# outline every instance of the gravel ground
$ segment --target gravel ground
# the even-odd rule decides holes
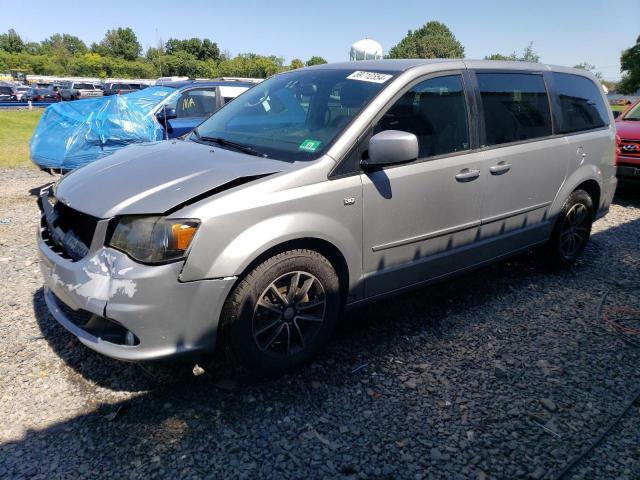
[[[293,374],[271,381],[234,375],[230,366],[219,360],[199,360],[205,372],[195,377],[192,363],[135,365],[113,361],[90,352],[47,315],[44,305],[34,237],[38,212],[29,191],[51,181],[49,176],[29,169],[0,170],[0,478],[149,478],[369,478],[373,479],[466,478],[551,478],[616,419],[640,387],[640,350],[624,342],[596,313],[606,291],[605,313],[619,307],[640,307],[634,288],[640,288],[640,190],[619,194],[609,215],[595,225],[592,240],[581,261],[571,271],[549,272],[534,255],[525,255],[349,314],[332,343],[314,363]],[[640,406],[636,403],[598,446],[570,470],[564,479],[640,478]]]

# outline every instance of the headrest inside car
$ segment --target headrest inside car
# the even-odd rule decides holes
[[[343,85],[340,91],[340,102],[343,108],[360,108],[367,98],[367,93],[366,85],[363,85],[362,82],[354,81],[349,81]]]
[[[299,87],[300,94],[304,96],[313,96],[317,91],[317,87],[315,84],[307,83],[305,84],[300,84]]]

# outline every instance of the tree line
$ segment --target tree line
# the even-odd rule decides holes
[[[305,62],[295,58],[286,66],[283,57],[258,55],[254,53],[240,54],[232,58],[229,54],[220,50],[216,42],[205,38],[178,39],[172,38],[156,47],[151,47],[144,51],[132,28],[118,28],[107,31],[102,41],[88,45],[78,37],[70,34],[55,34],[40,42],[25,42],[15,30],[11,29],[6,33],[0,35],[0,71],[19,70],[32,74],[66,76],[149,78],[164,76],[187,76],[193,78],[212,78],[220,76],[231,76],[264,78],[285,70],[326,63],[325,59],[319,56],[313,56]]]
[[[155,78],[161,76],[182,76],[208,78],[223,76],[255,77],[264,78],[283,71],[319,64],[327,63],[325,59],[316,55],[306,61],[296,58],[287,65],[282,57],[261,55],[253,53],[240,54],[233,57],[226,51],[221,51],[216,42],[206,38],[172,39],[144,51],[131,27],[108,30],[101,41],[87,45],[78,37],[68,34],[55,34],[40,42],[25,42],[15,30],[11,29],[6,34],[0,34],[0,71],[23,70],[29,73],[45,75],[107,77]],[[415,31],[409,30],[406,36],[388,51],[387,58],[464,58],[465,49],[446,25],[436,21],[430,21]],[[622,53],[621,60],[622,78],[617,87],[621,93],[633,93],[640,88],[640,36],[636,44]],[[491,60],[540,62],[540,58],[531,43],[519,54],[515,52],[508,54],[494,53],[484,57]],[[615,83],[604,81],[600,72],[587,62],[582,62],[574,67],[590,70],[609,87],[615,87]]]

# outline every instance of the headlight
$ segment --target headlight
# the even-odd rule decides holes
[[[124,252],[137,261],[144,263],[162,263],[183,259],[199,226],[199,220],[193,219],[170,219],[160,216],[124,216],[113,221],[117,222],[108,242],[109,246]]]

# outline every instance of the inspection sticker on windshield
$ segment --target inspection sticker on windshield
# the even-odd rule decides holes
[[[355,71],[347,77],[347,79],[356,80],[381,84],[392,78],[392,75],[366,71]]]
[[[307,139],[300,144],[299,149],[308,152],[315,152],[319,147],[322,141]]]

